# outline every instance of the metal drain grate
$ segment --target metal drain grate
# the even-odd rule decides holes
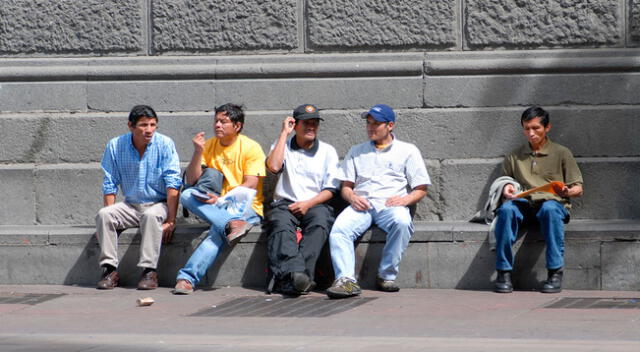
[[[574,309],[640,309],[640,298],[562,298],[543,307],[544,308],[548,308],[555,309],[553,308]]]
[[[0,304],[23,304],[34,305],[57,298],[66,294],[43,294],[21,293],[16,293],[12,292],[10,293],[0,293]]]
[[[324,317],[343,312],[359,306],[376,299],[375,297],[332,300],[322,297],[308,297],[290,298],[259,296],[257,297],[243,297],[234,299],[217,306],[210,307],[190,315],[191,316],[224,317]]]

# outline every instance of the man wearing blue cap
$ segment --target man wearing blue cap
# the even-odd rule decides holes
[[[329,298],[342,298],[358,295],[361,291],[355,276],[355,254],[354,243],[373,223],[388,234],[377,273],[376,288],[386,292],[394,292],[399,290],[399,286],[395,283],[401,258],[413,233],[412,219],[408,207],[416,203],[426,196],[430,179],[423,158],[415,145],[397,140],[392,132],[395,125],[396,115],[392,108],[383,104],[377,104],[361,115],[366,121],[366,129],[370,141],[353,146],[347,154],[340,167],[339,178],[342,182],[341,196],[350,204],[337,218],[329,236],[331,254],[336,280],[327,291]],[[408,193],[407,186],[412,190]]]

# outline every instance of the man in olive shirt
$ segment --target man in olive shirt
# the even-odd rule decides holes
[[[570,150],[563,146],[552,142],[547,135],[551,128],[549,113],[539,107],[531,107],[523,112],[521,119],[524,134],[529,142],[506,156],[503,165],[503,175],[511,177],[520,184],[525,191],[555,181],[561,181],[565,184],[564,188],[558,191],[558,195],[545,192],[536,192],[525,198],[517,198],[514,184],[507,184],[503,189],[503,203],[496,211],[496,261],[497,277],[494,290],[500,293],[509,293],[513,290],[511,276],[514,260],[512,247],[517,237],[519,227],[522,223],[535,217],[540,225],[540,230],[546,241],[546,262],[549,276],[542,288],[542,293],[556,293],[561,291],[564,261],[564,223],[569,221],[570,198],[581,196],[583,192],[582,183],[582,175]]]

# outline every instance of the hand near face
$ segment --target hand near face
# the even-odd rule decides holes
[[[295,120],[293,117],[289,116],[288,116],[283,120],[282,131],[284,133],[289,134],[294,130],[295,126]]]
[[[196,134],[192,140],[194,147],[195,151],[200,152],[204,151],[205,139],[205,132],[200,132]]]

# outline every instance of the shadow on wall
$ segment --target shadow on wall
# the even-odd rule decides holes
[[[76,261],[68,271],[63,282],[64,285],[95,285],[100,278],[101,273],[99,267],[98,260],[100,252],[100,247],[94,233],[84,247]]]
[[[120,285],[126,287],[135,287],[140,279],[143,269],[136,267],[139,260],[140,244],[141,235],[135,227],[134,229],[119,232],[118,246],[119,260],[118,271],[120,278]],[[99,265],[100,247],[94,232],[86,243],[78,258],[68,271],[63,283],[66,285],[86,285],[91,286],[95,285],[100,278],[102,270]],[[166,266],[162,262],[169,256],[163,255],[167,250],[171,251],[171,246],[163,246],[160,258],[159,267],[160,279],[166,276]]]
[[[477,155],[482,158],[496,158],[506,154],[526,142],[520,127],[520,116],[527,107],[537,105],[550,112],[552,124],[550,138],[574,151],[586,151],[586,153],[575,153],[576,158],[598,156],[598,152],[579,144],[591,143],[590,139],[580,135],[579,130],[588,129],[585,133],[591,133],[594,125],[589,115],[576,116],[572,114],[570,106],[578,105],[591,106],[595,104],[605,105],[611,102],[586,100],[584,96],[593,96],[593,93],[584,95],[590,89],[602,90],[601,94],[605,96],[610,93],[606,91],[607,87],[597,85],[598,78],[583,79],[590,73],[563,73],[555,71],[537,73],[505,72],[487,75],[467,77],[477,82],[466,85],[477,87],[466,100],[464,106],[484,108],[472,119],[470,130],[475,136],[463,139],[474,144],[471,149],[479,151],[496,151],[501,148],[500,155]],[[615,200],[621,196],[598,198],[604,205],[588,200],[596,200],[589,192],[606,188],[602,183],[606,178],[601,177],[607,166],[603,163],[588,163],[580,165],[585,183],[585,197],[574,200],[572,213],[584,218],[598,218],[598,213],[586,210],[587,207],[603,207],[605,218],[620,218],[620,214],[611,210],[621,207]],[[494,271],[495,252],[488,252],[488,243],[485,242],[472,261],[456,287],[461,288],[487,286],[477,281],[481,280],[489,283]],[[523,289],[522,284],[540,276],[533,270],[533,264],[540,260],[544,252],[544,240],[541,245],[534,246],[526,245],[528,254],[516,258],[515,285]],[[490,185],[501,173],[501,164],[498,164],[483,182],[478,183],[467,199],[479,209],[484,205]],[[553,61],[561,59],[562,53],[544,53],[547,60],[552,56],[548,66],[554,67]],[[628,75],[622,75],[616,83],[623,87],[628,79]],[[615,171],[609,177],[626,177],[634,172],[622,172],[615,176]],[[623,217],[637,217],[640,210],[634,215],[623,210]],[[488,123],[497,124],[487,129]],[[529,67],[535,67],[533,58]],[[634,204],[629,200],[621,204]],[[488,260],[491,264],[489,272],[487,267]],[[576,107],[577,113],[584,108]],[[468,213],[469,219],[474,213]],[[486,268],[479,272],[477,268]]]

